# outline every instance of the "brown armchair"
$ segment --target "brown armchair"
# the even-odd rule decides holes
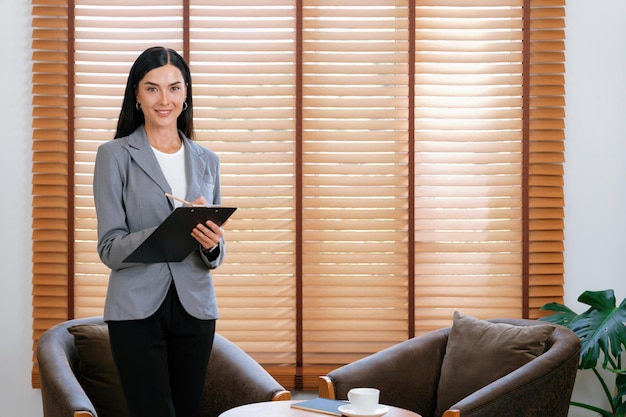
[[[81,363],[79,349],[86,345],[92,346],[91,359],[103,362],[94,365],[110,373],[113,364],[108,343],[108,332],[101,316],[67,321],[54,326],[42,335],[37,346],[37,359],[39,367],[44,417],[89,417],[111,415],[122,417],[124,402],[120,387],[94,377],[86,378],[86,362]],[[226,410],[241,405],[256,402],[275,400],[289,400],[291,396],[270,374],[240,348],[220,335],[216,334],[206,379],[201,417],[216,417]],[[75,344],[75,337],[69,329],[89,328],[93,338]],[[91,398],[86,392],[91,392]]]
[[[319,379],[319,396],[334,399],[346,399],[349,389],[359,386],[380,388],[380,402],[414,411],[424,417],[492,417],[496,416],[519,417],[566,417],[579,362],[580,342],[577,336],[566,327],[557,326],[542,348],[543,353],[515,370],[476,390],[451,406],[438,411],[442,407],[437,405],[442,365],[452,327],[438,330],[403,342],[332,371]],[[504,323],[520,326],[546,325],[534,320],[510,319],[487,320],[486,323]],[[465,378],[460,383],[472,385],[471,378]],[[481,361],[485,364],[493,359],[485,356]],[[466,345],[465,349],[476,349],[476,346]],[[472,365],[480,367],[479,362]]]

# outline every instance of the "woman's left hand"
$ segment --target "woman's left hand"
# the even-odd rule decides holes
[[[224,233],[223,229],[210,220],[209,220],[204,224],[199,224],[193,229],[191,234],[202,246],[205,251],[208,251],[216,247],[219,243]]]
[[[209,220],[204,224],[198,224],[192,231],[192,235],[202,246],[205,251],[208,251],[216,247],[219,243],[224,233],[224,230],[213,222]],[[201,196],[191,202],[193,206],[208,206],[207,201]]]

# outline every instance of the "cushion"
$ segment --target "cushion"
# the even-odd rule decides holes
[[[440,416],[451,406],[472,393],[524,365],[545,352],[546,343],[554,331],[554,327],[548,323],[529,326],[518,326],[502,323],[493,323],[462,314],[458,312],[454,312],[452,328],[448,340],[438,387],[436,416]]]
[[[117,371],[114,364],[109,342],[108,328],[106,324],[80,324],[67,328],[73,335],[79,361],[80,383],[94,406],[99,417],[128,417],[129,414]]]

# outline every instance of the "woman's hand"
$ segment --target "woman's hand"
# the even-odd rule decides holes
[[[204,224],[199,224],[193,229],[191,234],[202,246],[205,251],[208,251],[216,247],[219,243],[224,233],[223,229],[210,220],[209,220]]]
[[[189,202],[191,206],[209,206],[208,202],[206,200],[202,195],[194,200],[190,202]]]
[[[219,243],[224,233],[224,230],[213,222],[209,220],[204,224],[199,224],[193,229],[191,234],[202,246],[205,251],[208,251],[215,248]],[[201,196],[190,203],[194,206],[208,206],[208,204],[204,197]]]

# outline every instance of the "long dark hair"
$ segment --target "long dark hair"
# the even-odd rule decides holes
[[[145,123],[144,115],[142,111],[136,108],[136,88],[140,82],[149,71],[166,65],[171,64],[178,68],[181,72],[185,80],[187,91],[187,109],[180,114],[177,120],[177,128],[190,139],[194,139],[193,118],[193,100],[191,76],[188,64],[185,61],[175,50],[158,46],[146,49],[136,60],[131,68],[128,78],[121,110],[114,139],[127,136],[134,132],[137,128]]]

